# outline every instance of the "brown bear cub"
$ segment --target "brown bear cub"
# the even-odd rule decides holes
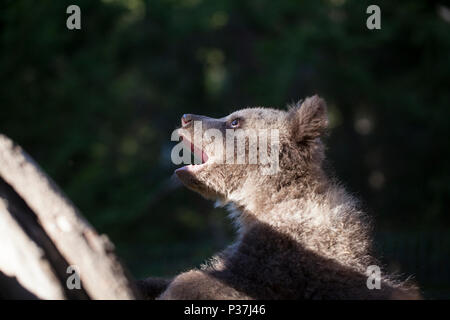
[[[370,226],[367,218],[359,209],[354,199],[337,183],[326,175],[322,167],[324,156],[324,147],[320,138],[325,133],[328,123],[326,103],[315,95],[291,107],[287,111],[265,108],[250,108],[237,111],[223,118],[217,119],[194,115],[183,115],[180,133],[183,139],[201,159],[197,165],[189,165],[176,170],[177,176],[186,187],[227,207],[238,228],[238,236],[235,242],[212,258],[200,268],[183,273],[170,280],[155,279],[151,278],[140,281],[139,285],[145,297],[161,299],[418,299],[421,295],[412,283],[399,281],[381,271],[377,285],[371,286],[367,267],[379,265],[371,252]],[[267,139],[246,139],[243,147],[227,144],[224,137],[238,129],[276,132],[278,136]],[[276,161],[277,168],[269,172],[263,172],[272,164],[259,161],[249,161],[251,151],[257,151],[258,158],[264,145],[260,144],[260,140],[275,142],[267,147],[271,159]],[[198,133],[195,122],[201,123],[201,134],[210,131],[214,133],[214,139],[205,138],[199,142],[191,137]],[[224,161],[225,155],[230,153],[233,158],[246,153],[241,163]],[[227,146],[226,151],[220,150],[219,146]]]

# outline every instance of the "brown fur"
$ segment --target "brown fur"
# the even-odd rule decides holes
[[[355,200],[338,184],[327,177],[322,168],[324,148],[320,138],[327,128],[328,121],[325,101],[315,96],[291,107],[288,111],[260,108],[243,109],[221,119],[213,119],[201,116],[192,116],[194,120],[201,120],[205,129],[213,127],[224,132],[233,119],[240,118],[240,128],[265,128],[278,129],[280,134],[280,171],[274,175],[261,175],[258,164],[226,164],[216,163],[214,148],[204,140],[203,147],[211,158],[196,171],[182,170],[177,171],[178,178],[189,188],[210,199],[217,199],[219,204],[227,207],[239,230],[237,240],[225,250],[215,256],[203,267],[177,275],[160,295],[158,299],[414,299],[420,297],[417,289],[409,283],[396,281],[393,277],[383,274],[381,289],[369,290],[366,285],[367,277],[365,273],[369,265],[378,264],[371,251],[370,225],[366,216],[359,210]],[[193,131],[192,126],[185,126],[186,130]]]

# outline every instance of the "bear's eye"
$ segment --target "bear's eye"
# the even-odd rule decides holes
[[[233,128],[237,128],[239,126],[240,120],[238,118],[234,119],[232,122],[231,120],[230,126]]]

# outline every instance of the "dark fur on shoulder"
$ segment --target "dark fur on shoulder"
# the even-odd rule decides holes
[[[157,278],[152,277],[141,280],[138,280],[136,283],[137,287],[142,294],[143,299],[152,300],[159,296],[164,290],[166,290],[169,285],[171,281],[172,280],[161,278]]]

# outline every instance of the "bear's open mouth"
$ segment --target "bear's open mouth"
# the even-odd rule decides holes
[[[197,146],[185,137],[181,136],[183,143],[190,147],[191,154],[195,155],[194,156],[194,162],[193,164],[189,164],[178,169],[175,171],[182,170],[187,170],[191,171],[200,169],[202,167],[206,164],[208,160],[208,156],[204,150],[202,148]]]

